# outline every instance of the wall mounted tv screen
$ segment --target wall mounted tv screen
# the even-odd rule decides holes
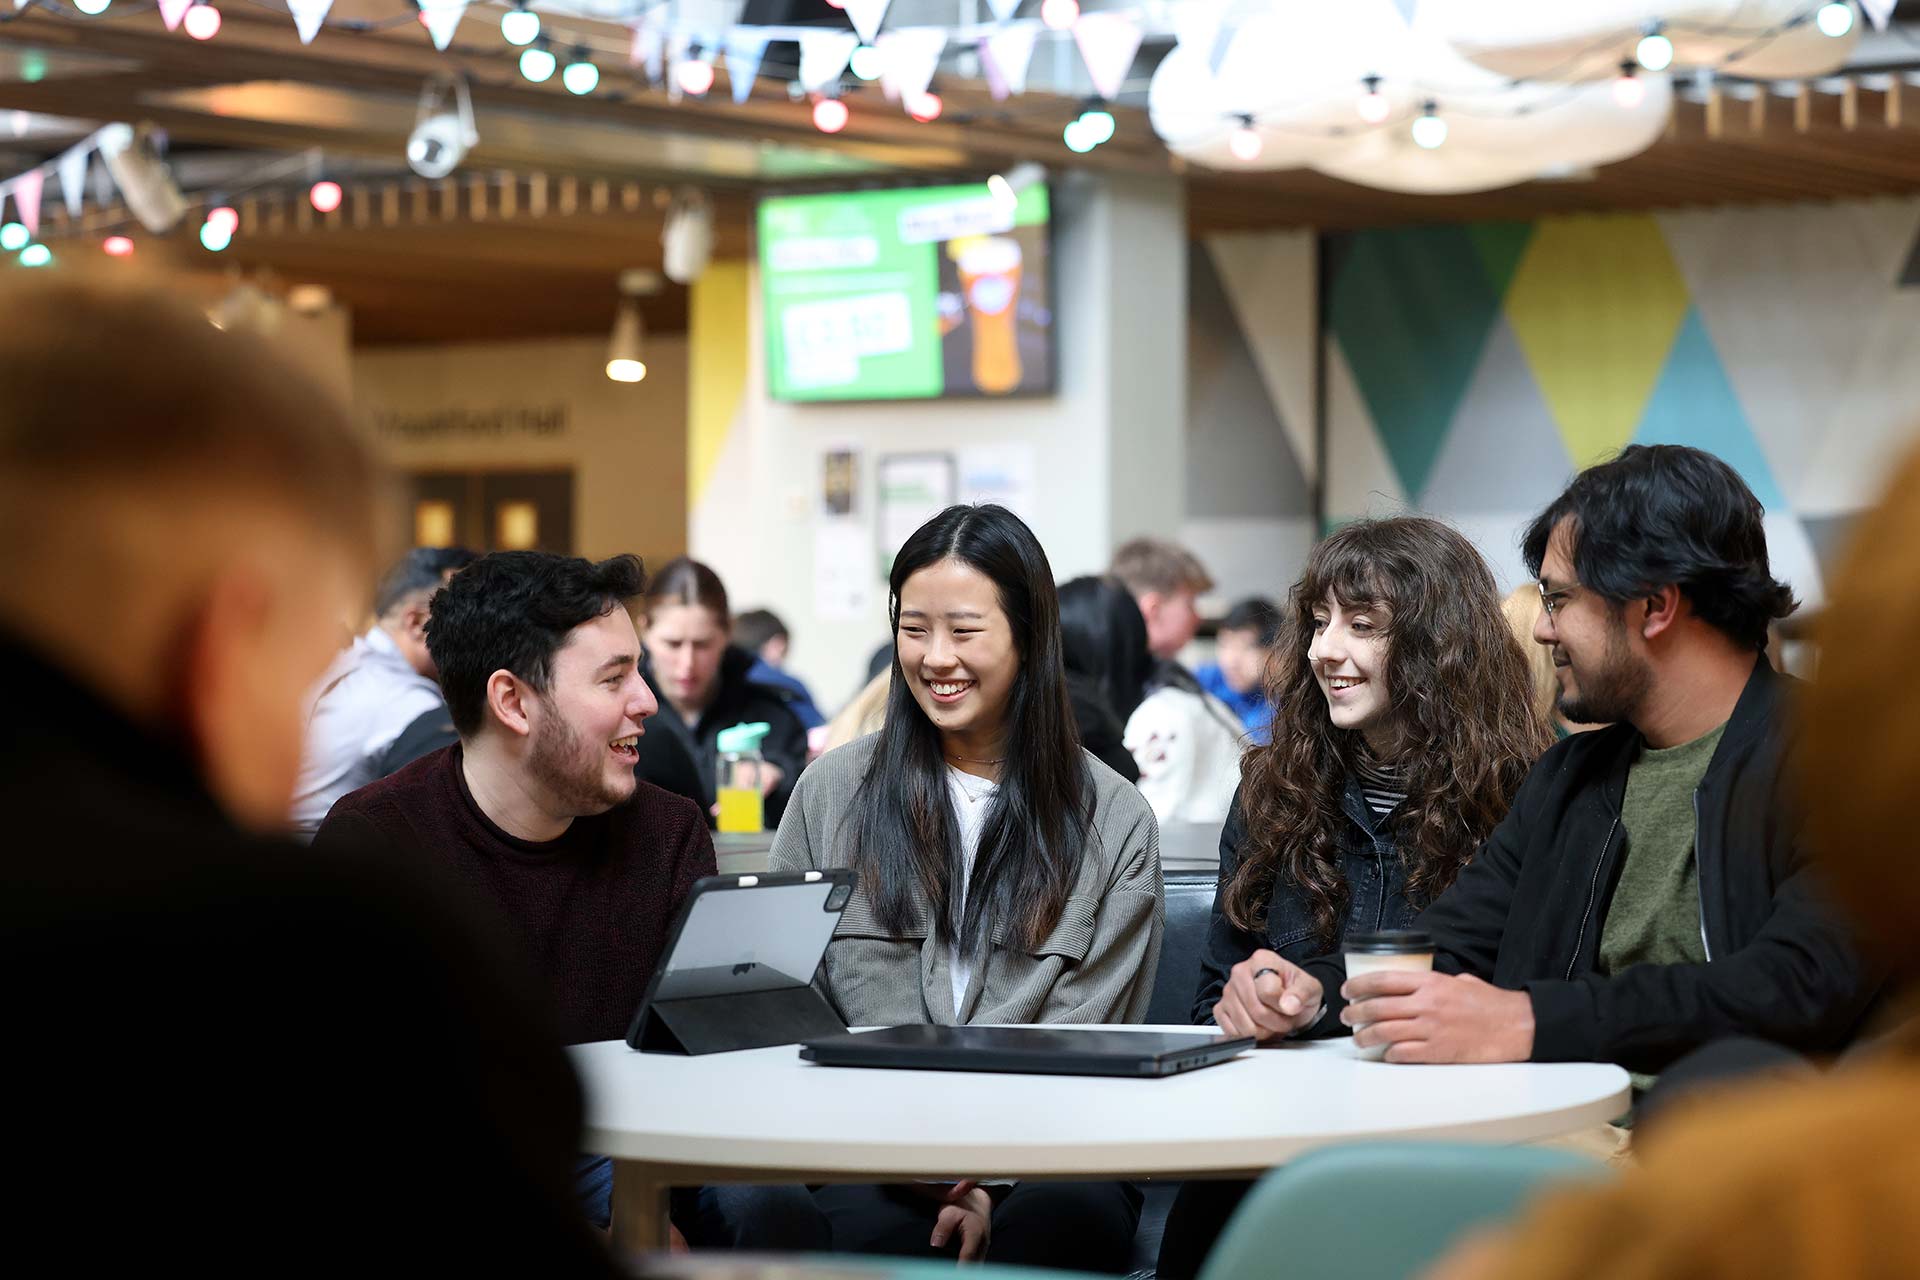
[[[769,391],[775,399],[793,401],[839,401],[1032,395],[1054,389],[1055,351],[1048,189],[1038,182],[1003,203],[982,184],[765,198],[758,209],[758,248],[763,293]]]

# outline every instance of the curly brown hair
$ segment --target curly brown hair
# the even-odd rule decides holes
[[[1444,891],[1502,818],[1529,767],[1552,739],[1534,710],[1526,659],[1503,619],[1495,581],[1483,558],[1461,534],[1436,520],[1397,516],[1346,525],[1317,546],[1289,596],[1284,631],[1267,668],[1266,687],[1276,711],[1270,742],[1247,753],[1241,797],[1247,832],[1241,863],[1225,894],[1225,914],[1239,928],[1260,933],[1273,886],[1281,876],[1296,885],[1310,903],[1317,941],[1326,948],[1336,943],[1348,898],[1341,848],[1343,788],[1363,745],[1359,732],[1335,728],[1307,655],[1314,636],[1313,610],[1331,596],[1345,608],[1385,608],[1388,695],[1404,741],[1418,745],[1403,758],[1407,798],[1390,819],[1406,870],[1407,897],[1421,907]]]

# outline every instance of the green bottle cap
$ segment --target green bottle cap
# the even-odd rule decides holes
[[[722,754],[732,754],[758,750],[761,743],[770,732],[771,726],[766,722],[742,723],[722,730],[717,734],[716,743],[718,752]]]

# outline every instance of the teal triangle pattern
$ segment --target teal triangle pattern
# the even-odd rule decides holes
[[[1769,512],[1786,512],[1787,504],[1727,376],[1697,307],[1689,307],[1632,441],[1641,444],[1685,444],[1709,451],[1734,468]]]
[[[1496,297],[1503,300],[1533,235],[1535,223],[1506,221],[1470,224],[1468,230]]]
[[[1474,373],[1499,310],[1499,295],[1493,288],[1474,241],[1463,227],[1444,226],[1355,233],[1333,280],[1329,321],[1404,491],[1413,495],[1423,488]]]

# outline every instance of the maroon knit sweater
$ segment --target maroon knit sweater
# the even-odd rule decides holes
[[[603,814],[575,819],[561,838],[534,843],[510,836],[488,819],[471,797],[462,770],[460,746],[438,750],[337,802],[315,837],[314,848],[364,846],[369,839],[429,860],[504,919],[507,934],[518,938],[529,966],[548,994],[553,1018],[565,1044],[623,1038],[664,949],[673,918],[697,878],[716,874],[715,854],[704,816],[692,801],[641,781],[630,799]]]

